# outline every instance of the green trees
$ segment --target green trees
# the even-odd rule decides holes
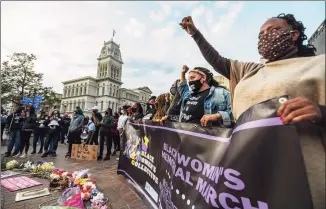
[[[7,104],[11,102],[15,104],[20,104],[23,97],[32,97],[36,95],[44,95],[45,99],[44,103],[50,106],[59,100],[56,98],[55,93],[52,89],[52,87],[47,87],[43,86],[43,74],[39,73],[34,70],[34,63],[37,58],[34,54],[20,53],[14,53],[10,56],[8,56],[9,60],[3,61],[1,68],[1,104]]]

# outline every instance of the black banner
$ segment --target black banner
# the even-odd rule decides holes
[[[302,153],[299,140],[295,127],[288,125],[284,126],[275,113],[281,103],[288,99],[285,97],[279,97],[254,106],[241,115],[234,128],[230,129],[213,127],[205,128],[192,124],[178,123],[167,123],[163,126],[151,121],[147,121],[143,124],[128,122],[124,136],[125,151],[121,154],[118,169],[118,174],[123,174],[132,181],[135,186],[151,203],[153,208],[176,209],[207,209],[212,208],[235,209],[313,209]]]

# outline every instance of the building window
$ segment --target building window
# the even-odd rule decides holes
[[[98,83],[97,93],[98,97],[100,94],[100,88]]]
[[[79,95],[82,95],[82,85],[80,88]]]
[[[104,95],[105,91],[105,83],[103,83],[102,92],[102,97]]]
[[[114,67],[115,66],[111,65],[111,76],[113,79],[113,73]]]
[[[113,113],[114,111],[114,102],[112,102],[112,108],[111,106]]]
[[[108,108],[111,108],[111,101],[108,101]]]
[[[98,106],[98,102],[96,100],[95,105],[96,106]]]
[[[111,97],[112,93],[112,84],[110,84],[110,89],[109,94]]]
[[[74,88],[73,86],[71,96],[74,96]]]
[[[76,108],[76,100],[74,100],[73,105],[73,110],[77,109]]]
[[[101,108],[100,108],[102,112],[103,110],[103,101],[101,101]]]
[[[76,96],[77,96],[79,92],[79,88],[77,84],[76,91]]]
[[[82,103],[81,107],[82,105],[82,109],[85,109],[85,100],[83,98]]]

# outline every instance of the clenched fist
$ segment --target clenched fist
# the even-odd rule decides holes
[[[187,16],[189,17],[185,17],[183,18],[181,23],[180,24],[180,25],[188,34],[193,35],[196,33],[197,29],[195,26],[195,24],[194,24],[191,16]]]
[[[187,65],[183,65],[182,69],[182,73],[185,74],[189,71],[189,67]]]

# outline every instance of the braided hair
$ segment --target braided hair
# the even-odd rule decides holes
[[[288,25],[290,25],[293,30],[295,30],[299,31],[300,34],[298,39],[295,44],[298,48],[298,56],[300,57],[304,57],[315,56],[316,49],[313,45],[309,44],[305,45],[303,43],[306,39],[307,41],[307,37],[304,32],[305,32],[305,28],[306,29],[301,21],[297,21],[294,16],[295,15],[282,13],[275,17],[273,18],[278,18],[286,21]]]
[[[214,79],[213,75],[214,74],[207,69],[202,67],[195,67],[194,70],[198,70],[206,74],[206,81],[210,87],[212,86],[216,87],[220,87],[225,88],[219,84],[219,82]]]

